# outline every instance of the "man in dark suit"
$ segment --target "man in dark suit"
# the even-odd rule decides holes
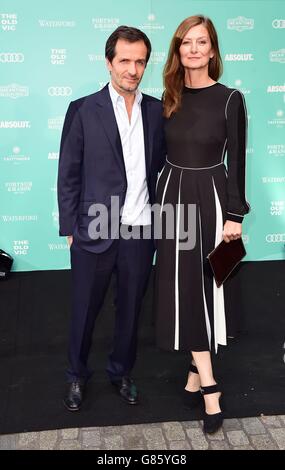
[[[116,272],[116,316],[113,349],[110,355],[107,370],[110,380],[122,398],[129,404],[138,404],[138,394],[134,381],[130,376],[136,357],[138,315],[152,265],[154,247],[151,231],[151,206],[154,202],[157,176],[165,162],[165,151],[163,129],[162,106],[160,101],[139,91],[138,87],[146,67],[151,51],[150,41],[144,33],[136,28],[121,26],[114,31],[107,41],[105,50],[106,62],[111,78],[110,83],[100,91],[71,103],[66,114],[61,143],[58,179],[58,192],[60,235],[68,237],[71,255],[72,285],[72,309],[69,348],[68,391],[63,401],[69,411],[79,410],[82,403],[85,386],[91,374],[87,364],[95,321],[103,302],[112,273]]]

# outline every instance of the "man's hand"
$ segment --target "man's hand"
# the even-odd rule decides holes
[[[227,220],[225,223],[223,231],[223,240],[228,243],[232,240],[235,240],[242,237],[242,224],[240,223],[235,222]]]
[[[67,240],[69,247],[70,248],[73,242],[73,236],[71,235],[72,236],[67,236]]]

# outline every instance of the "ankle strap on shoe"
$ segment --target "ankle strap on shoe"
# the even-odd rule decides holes
[[[219,392],[219,389],[217,384],[213,384],[215,385],[200,387],[200,390],[201,394],[205,395],[214,393]]]
[[[189,371],[190,371],[194,373],[199,374],[197,367],[191,363],[190,362]]]

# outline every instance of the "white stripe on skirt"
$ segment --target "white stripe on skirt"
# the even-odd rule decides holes
[[[223,285],[218,288],[213,277],[213,302],[214,324],[215,350],[217,353],[218,344],[223,345],[227,345],[226,330],[225,311],[224,298],[224,294]],[[216,228],[215,243],[215,247],[222,241],[223,221],[221,206],[214,182],[214,178],[212,178],[215,198],[216,216]]]
[[[211,350],[211,329],[206,299],[205,292],[204,276],[203,261],[203,254],[202,239],[202,235],[201,220],[200,209],[199,211],[199,217],[200,237],[200,243],[201,263],[201,270],[202,278],[201,276],[202,288],[203,295],[204,309],[205,319],[207,332],[209,345],[209,349]]]
[[[172,170],[173,169],[170,169],[164,189],[162,199],[160,211],[160,216],[161,218],[162,214],[164,203],[166,192],[168,185]]]
[[[162,175],[165,169],[165,165],[159,174],[157,178],[156,187],[155,191],[157,191],[157,189],[160,178]]]
[[[177,209],[176,232],[176,245],[175,268],[175,330],[174,349],[179,351],[179,253],[180,231],[180,200],[181,182],[183,173],[183,169],[180,174],[179,187],[178,200]]]

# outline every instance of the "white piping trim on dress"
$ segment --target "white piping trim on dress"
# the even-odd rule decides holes
[[[222,162],[221,162],[215,165],[207,167],[191,168],[193,167],[184,167],[176,165],[171,162],[166,158],[166,160],[170,165],[183,170],[201,170],[214,168],[224,163]]]
[[[214,325],[215,353],[217,352],[218,344],[223,345],[227,345],[226,331],[225,310],[223,285],[218,288],[216,284],[214,277],[213,279],[213,303]],[[220,243],[222,238],[223,222],[222,212],[220,203],[218,195],[216,189],[213,176],[212,179],[215,199],[216,215],[216,226],[215,243],[215,247]]]
[[[245,188],[246,186],[246,155],[247,145],[248,127],[248,122],[246,105],[244,97],[242,93],[240,93],[241,95],[244,109],[245,117],[245,122],[246,126],[245,133]],[[245,201],[247,205],[249,210],[250,210],[250,204],[247,202],[246,195],[245,193]]]
[[[175,350],[179,350],[179,253],[180,231],[180,200],[181,182],[183,173],[183,169],[180,174],[179,186],[178,201],[177,210],[176,233],[176,244],[175,267],[175,326],[174,347]]]
[[[160,211],[160,217],[161,217],[164,204],[165,196],[169,181],[172,170],[173,169],[170,169],[164,189],[162,199]]]
[[[225,108],[225,117],[227,120],[227,110],[228,104],[232,95],[236,92],[238,92],[238,90],[236,89],[234,89],[229,96],[226,103]]]
[[[201,265],[201,272],[202,278],[201,276],[202,288],[203,296],[204,310],[206,326],[208,339],[209,346],[209,350],[211,350],[211,328],[208,311],[205,293],[204,275],[203,264],[203,257],[202,240],[202,236],[201,221],[200,208],[199,210],[199,217],[200,237],[200,245]]]
[[[225,141],[222,153],[221,163],[223,163],[225,151],[226,146],[227,142],[227,138],[226,137]]]
[[[162,175],[165,169],[165,165],[159,174],[157,179],[155,191],[157,191],[157,189],[160,178]]]
[[[236,216],[243,218],[245,216],[238,214],[237,214],[227,211],[227,215],[228,214]]]

